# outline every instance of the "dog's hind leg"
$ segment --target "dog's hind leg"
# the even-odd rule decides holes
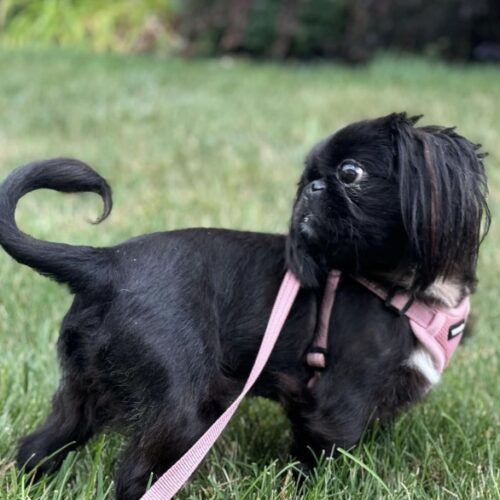
[[[18,467],[25,467],[25,471],[29,472],[36,468],[35,477],[39,478],[42,474],[53,472],[58,469],[68,452],[85,443],[98,429],[95,413],[95,396],[90,395],[83,387],[78,387],[75,382],[64,379],[54,396],[52,410],[45,422],[38,430],[26,436],[21,440],[17,459]]]
[[[153,465],[149,459],[149,455],[148,450],[144,448],[140,437],[135,437],[130,442],[122,454],[122,460],[116,475],[116,500],[135,500],[140,498],[146,491],[147,486],[153,470]],[[165,457],[167,454],[167,450],[165,446]]]
[[[130,442],[123,453],[121,462],[116,475],[116,500],[137,500],[145,493],[149,482],[153,482],[174,463],[176,462],[189,447],[187,443],[183,446],[179,448],[179,439],[174,444],[157,435],[154,440],[153,432],[146,436],[144,435],[134,437]]]
[[[205,431],[209,426],[211,422],[201,420],[193,414],[189,415],[184,413],[179,420],[177,415],[169,419],[167,413],[159,413],[153,421],[132,438],[122,455],[121,461],[116,474],[116,500],[137,500],[145,493],[149,482],[153,483],[187,451]]]

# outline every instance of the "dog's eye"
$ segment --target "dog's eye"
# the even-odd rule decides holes
[[[362,177],[364,172],[362,168],[357,164],[350,162],[345,162],[339,167],[338,176],[341,182],[345,184],[352,184],[358,182]]]

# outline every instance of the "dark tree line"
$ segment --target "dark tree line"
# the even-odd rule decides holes
[[[186,53],[193,55],[211,55],[225,53],[244,53],[256,56],[278,58],[313,58],[318,57],[337,58],[352,62],[365,62],[377,50],[387,48],[435,55],[451,59],[469,60],[474,59],[500,60],[500,1],[496,0],[234,0],[185,0],[178,21],[178,29],[186,41]]]

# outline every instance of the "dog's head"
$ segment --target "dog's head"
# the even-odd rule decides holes
[[[315,146],[307,158],[294,206],[287,246],[288,264],[305,286],[317,286],[329,270],[334,268],[355,274],[384,279],[393,285],[405,283],[406,288],[416,292],[423,290],[437,280],[454,279],[470,288],[474,288],[478,249],[481,241],[481,225],[484,216],[486,231],[489,224],[489,211],[486,203],[487,185],[479,147],[456,133],[454,129],[435,126],[415,127],[418,117],[410,118],[401,113],[349,125]]]

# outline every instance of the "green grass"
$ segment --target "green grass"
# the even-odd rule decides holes
[[[110,220],[95,228],[85,222],[96,215],[100,206],[95,196],[63,196],[47,191],[34,193],[22,200],[17,217],[22,229],[39,237],[78,244],[107,245],[141,233],[192,226],[218,226],[273,232],[286,230],[292,200],[303,157],[314,142],[344,124],[360,118],[402,110],[426,114],[424,123],[456,124],[464,135],[484,144],[490,155],[487,161],[493,217],[500,212],[500,68],[484,66],[451,66],[414,59],[381,58],[369,67],[353,69],[332,65],[277,65],[225,60],[186,62],[181,60],[88,55],[70,52],[25,50],[16,52],[0,51],[0,178],[24,161],[66,154],[88,161],[110,180],[115,192],[115,208]],[[179,498],[311,499],[334,498],[500,498],[499,382],[500,258],[500,234],[495,222],[481,252],[479,290],[473,301],[478,323],[475,336],[458,352],[443,381],[426,402],[400,418],[392,430],[372,429],[359,447],[334,462],[325,461],[301,491],[295,485],[287,452],[290,441],[289,427],[279,406],[263,400],[247,401],[202,468]],[[59,323],[71,300],[66,290],[18,265],[0,251],[0,499],[110,498],[114,465],[123,442],[116,436],[100,437],[67,459],[59,473],[35,485],[14,468],[16,440],[39,425],[47,411],[59,377],[55,349]]]

